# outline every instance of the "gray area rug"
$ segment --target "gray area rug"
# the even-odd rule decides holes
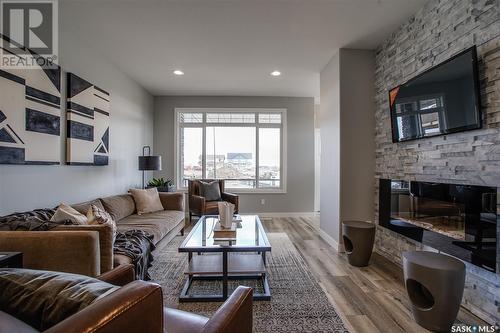
[[[272,246],[272,252],[268,256],[268,278],[272,295],[271,302],[261,301],[254,302],[254,332],[348,332],[339,316],[310,271],[308,266],[285,233],[267,233]],[[179,303],[177,298],[185,281],[183,273],[187,264],[187,253],[178,253],[178,248],[184,237],[178,236],[167,245],[154,253],[155,259],[150,270],[152,281],[159,283],[162,287],[166,306],[177,308],[209,317],[217,310],[221,303],[212,302],[208,303]],[[204,281],[192,286],[193,291],[200,293],[219,292],[221,288],[220,283]],[[245,281],[239,281],[229,288],[234,289],[238,284],[247,285],[256,288],[262,288],[253,282]]]

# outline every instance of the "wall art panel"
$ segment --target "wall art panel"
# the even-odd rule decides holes
[[[61,68],[55,65],[51,68],[43,68],[35,65],[28,68],[0,66],[0,164],[59,164],[61,159],[60,139],[61,113]],[[6,52],[5,44],[10,42],[7,37],[0,35],[1,51]],[[36,58],[40,57],[26,48],[19,51],[28,53]],[[11,55],[20,59],[20,53],[10,53]]]
[[[67,73],[67,80],[67,155],[66,159],[68,164],[73,165],[98,165],[100,166],[109,164],[109,139],[110,97],[109,93],[72,73]]]

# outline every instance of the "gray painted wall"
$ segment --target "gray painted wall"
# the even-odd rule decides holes
[[[500,77],[498,69],[500,65],[500,1],[476,0],[432,0],[421,10],[398,30],[377,50],[375,87],[376,91],[376,179],[385,178],[496,186],[500,187]],[[388,90],[427,69],[472,46],[477,44],[481,85],[481,97],[485,118],[485,129],[403,143],[392,144],[391,134]],[[491,323],[500,324],[500,272],[495,274],[466,263],[467,267],[466,287],[462,304],[473,312]],[[376,250],[397,263],[401,263],[400,253],[405,250],[424,249],[421,244],[413,242],[386,229],[378,228]],[[378,187],[373,198],[378,205]],[[497,253],[497,267],[500,267],[500,255]],[[378,221],[378,214],[376,209],[374,218]],[[496,239],[500,239],[499,229]]]
[[[287,108],[287,126],[288,130],[287,155],[287,194],[244,194],[240,196],[241,212],[313,212],[314,206],[314,99],[303,97],[256,97],[210,96],[164,96],[155,98],[155,114],[154,131],[155,153],[162,155],[163,165],[163,170],[156,175],[174,178],[174,112],[176,107],[214,107],[229,108],[233,107],[252,108]],[[261,205],[260,199],[265,198],[266,205]]]
[[[322,151],[321,214],[320,223],[321,229],[338,242],[342,237],[340,221],[351,220],[371,220],[373,216],[374,166],[374,107],[373,103],[374,91],[373,87],[375,56],[374,51],[346,49],[340,49],[321,73],[321,104],[320,119],[322,138]]]
[[[337,242],[339,242],[340,200],[340,55],[338,51],[321,72],[320,77],[320,103],[319,120],[321,135],[321,174],[320,197],[320,228],[333,238]]]
[[[153,97],[123,73],[109,61],[88,47],[82,42],[74,39],[65,27],[71,22],[64,22],[63,8],[61,8],[60,23],[60,64],[63,70],[72,72],[110,92],[111,96],[110,137],[110,165],[103,167],[73,166],[22,166],[0,165],[0,216],[16,211],[30,210],[35,208],[52,207],[63,201],[69,203],[81,202],[92,198],[124,192],[130,188],[141,184],[141,175],[137,168],[137,158],[143,145],[153,143]],[[65,149],[65,126],[61,126],[61,148],[64,163]],[[65,72],[63,72],[62,88],[66,89]],[[65,109],[63,108],[62,124],[65,124]]]
[[[375,52],[366,50],[340,49],[341,95],[341,179],[341,199],[340,203],[341,221],[352,220],[372,220],[373,212],[373,196],[374,184],[373,180],[375,159],[374,128],[375,122],[373,101],[374,97]]]

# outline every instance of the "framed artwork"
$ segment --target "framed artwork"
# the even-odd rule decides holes
[[[66,162],[70,165],[96,165],[101,166],[109,164],[109,139],[110,97],[109,93],[72,73],[67,73],[67,149]]]
[[[40,165],[60,164],[61,158],[60,133],[61,125],[61,70],[59,66],[53,66],[53,68],[42,68],[35,65],[30,68],[15,68],[0,66],[0,164],[17,164]],[[7,37],[0,35],[1,48],[5,50],[5,44],[10,42]],[[26,48],[21,50],[35,57],[41,57]],[[10,52],[12,56],[19,57],[19,53]]]

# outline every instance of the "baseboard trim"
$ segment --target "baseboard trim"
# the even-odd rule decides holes
[[[342,250],[339,246],[339,243],[333,238],[323,230],[320,228],[318,228],[318,231],[321,238],[327,243],[335,250],[338,252],[342,252]]]
[[[258,213],[242,213],[240,214],[247,215],[258,215],[259,217],[266,218],[274,218],[295,217],[314,217],[319,216],[319,212],[262,212]]]

